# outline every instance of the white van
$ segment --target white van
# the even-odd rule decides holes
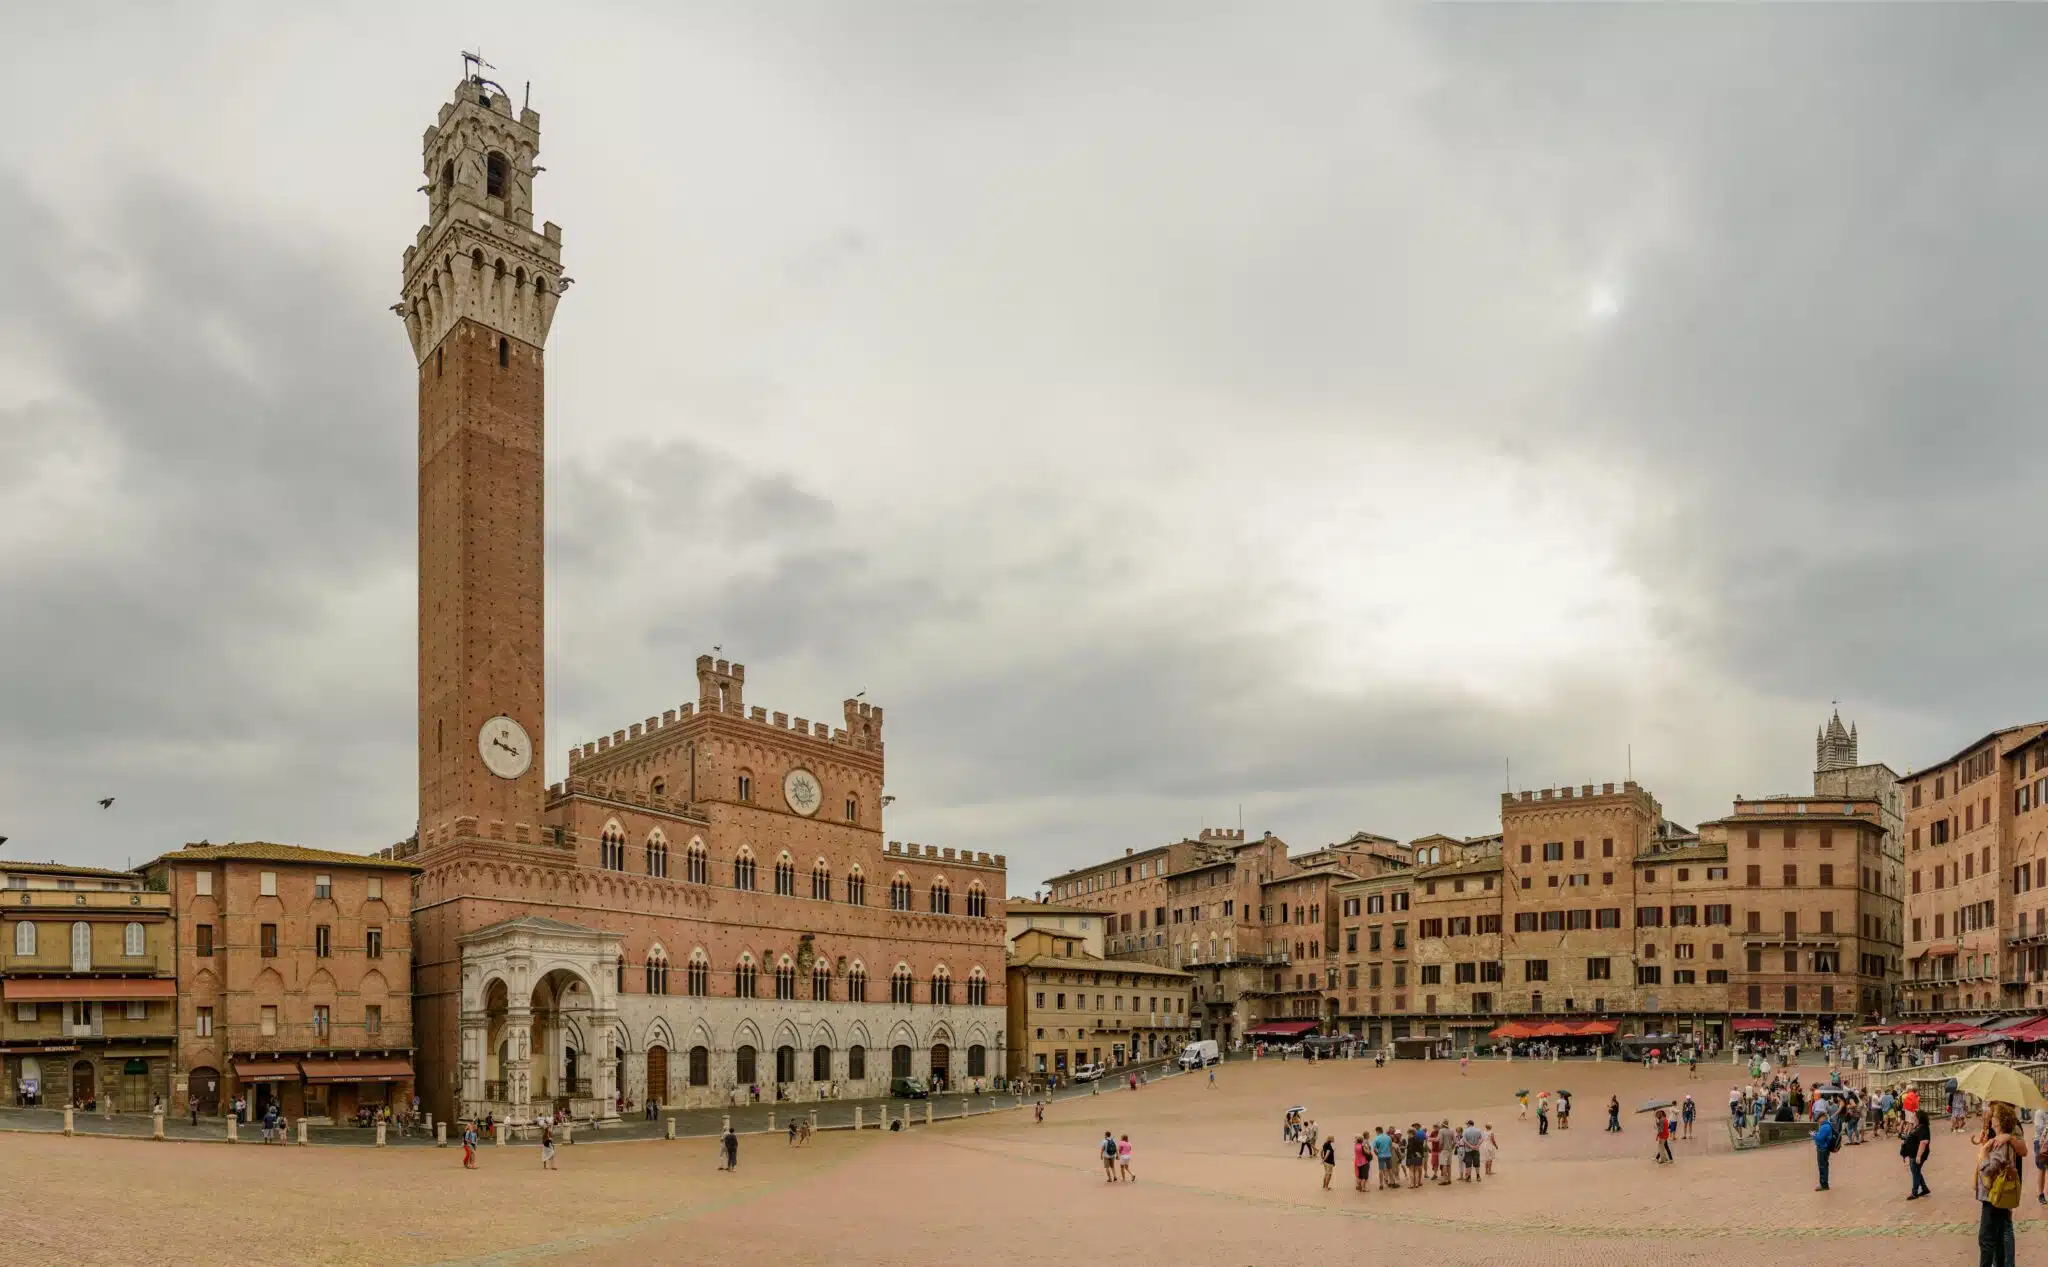
[[[1220,1049],[1216,1040],[1200,1040],[1188,1043],[1178,1059],[1178,1064],[1185,1069],[1194,1069],[1216,1064],[1220,1062]]]

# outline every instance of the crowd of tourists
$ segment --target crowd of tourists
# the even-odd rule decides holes
[[[1446,1118],[1432,1125],[1412,1123],[1405,1128],[1395,1125],[1376,1126],[1354,1133],[1351,1149],[1355,1191],[1365,1192],[1377,1174],[1377,1189],[1421,1188],[1425,1183],[1448,1185],[1455,1181],[1476,1183],[1492,1173],[1499,1146],[1493,1126],[1468,1118],[1461,1127]],[[1288,1110],[1283,1122],[1282,1141],[1296,1146],[1296,1156],[1321,1162],[1323,1189],[1330,1190],[1340,1157],[1337,1133],[1324,1133],[1319,1123],[1299,1107]]]

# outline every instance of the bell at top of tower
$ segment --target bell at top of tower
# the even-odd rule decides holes
[[[527,107],[515,113],[505,90],[478,74],[464,78],[423,136],[423,194],[427,200],[427,220],[404,253],[402,299],[393,309],[405,320],[417,359],[423,363],[457,320],[465,317],[534,346],[543,346],[557,303],[571,280],[561,275],[560,228],[551,221],[533,229],[532,188],[539,148],[540,114]]]

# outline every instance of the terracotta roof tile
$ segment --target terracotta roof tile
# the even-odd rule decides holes
[[[180,862],[201,862],[221,860],[257,861],[363,867],[410,872],[422,870],[417,864],[369,855],[360,855],[285,844],[258,841],[192,845],[161,856],[147,866]]]

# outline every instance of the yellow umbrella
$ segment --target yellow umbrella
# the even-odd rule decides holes
[[[1962,1091],[1984,1101],[2007,1103],[2021,1109],[2048,1108],[2048,1101],[2033,1078],[2009,1066],[1988,1062],[1978,1062],[1965,1069],[1957,1078],[1957,1086]]]

